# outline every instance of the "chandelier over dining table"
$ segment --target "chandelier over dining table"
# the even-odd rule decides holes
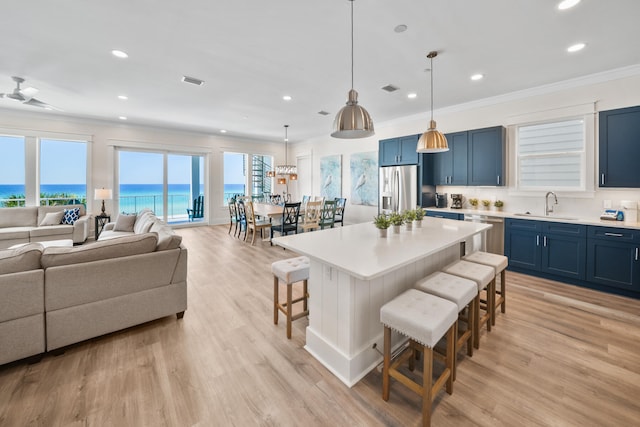
[[[278,184],[287,184],[287,175],[290,180],[298,180],[297,169],[297,165],[292,165],[286,164],[288,161],[288,129],[289,125],[284,125],[285,131],[285,136],[284,140],[285,144],[285,165],[277,165],[274,170],[266,172],[268,177],[279,177],[277,181]]]

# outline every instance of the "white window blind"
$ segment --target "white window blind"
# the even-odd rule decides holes
[[[585,128],[583,119],[566,120],[529,125],[522,125],[518,127],[517,136],[518,186],[522,189],[558,189],[580,191],[585,189]]]

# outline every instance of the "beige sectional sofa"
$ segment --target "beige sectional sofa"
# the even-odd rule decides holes
[[[181,243],[181,236],[174,234],[171,229],[151,214],[152,222],[165,233],[170,233],[161,240],[157,232],[134,233],[74,247],[44,247],[35,242],[16,249],[0,250],[0,364],[36,355],[85,340],[173,314],[181,319],[187,307],[187,250]]]
[[[7,248],[14,245],[24,243],[68,239],[72,239],[75,245],[85,242],[89,233],[90,217],[86,212],[84,205],[76,205],[46,206],[38,206],[7,208],[0,208],[0,248]],[[61,224],[43,225],[52,221],[44,220],[48,213],[62,213],[64,209],[71,209],[79,208],[79,219],[75,221],[73,225]]]

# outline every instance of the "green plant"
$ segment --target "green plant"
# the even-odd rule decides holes
[[[476,198],[469,198],[468,201],[470,205],[475,207],[478,206],[479,200]]]
[[[389,219],[392,225],[396,225],[398,226],[402,225],[404,221],[404,217],[400,213],[394,212],[389,217]]]
[[[485,207],[489,207],[491,203],[491,201],[487,199],[483,199],[482,201],[482,205]]]
[[[391,224],[389,217],[385,214],[380,214],[374,217],[374,225],[379,229],[387,229]]]
[[[494,206],[498,208],[502,208],[504,205],[503,201],[499,200],[497,200],[494,202]]]
[[[414,210],[415,220],[420,221],[422,220],[425,214],[424,210],[420,207],[418,207]]]
[[[416,215],[415,210],[407,210],[403,212],[403,215],[405,222],[411,222],[416,219]]]

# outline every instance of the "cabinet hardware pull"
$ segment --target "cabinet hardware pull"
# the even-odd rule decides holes
[[[539,241],[539,235],[537,235],[536,238],[536,244],[538,247],[540,242]]]
[[[497,185],[500,185],[500,177],[498,174],[497,179]]]
[[[544,236],[543,239],[543,246],[546,247],[547,245],[547,236]]]
[[[601,175],[601,185],[604,185],[605,181],[605,175],[603,172]]]
[[[635,252],[635,261],[638,261],[639,257],[639,249],[640,248],[636,247]]]
[[[623,237],[623,234],[615,233],[611,233],[607,232],[606,231],[605,236],[616,237]]]

